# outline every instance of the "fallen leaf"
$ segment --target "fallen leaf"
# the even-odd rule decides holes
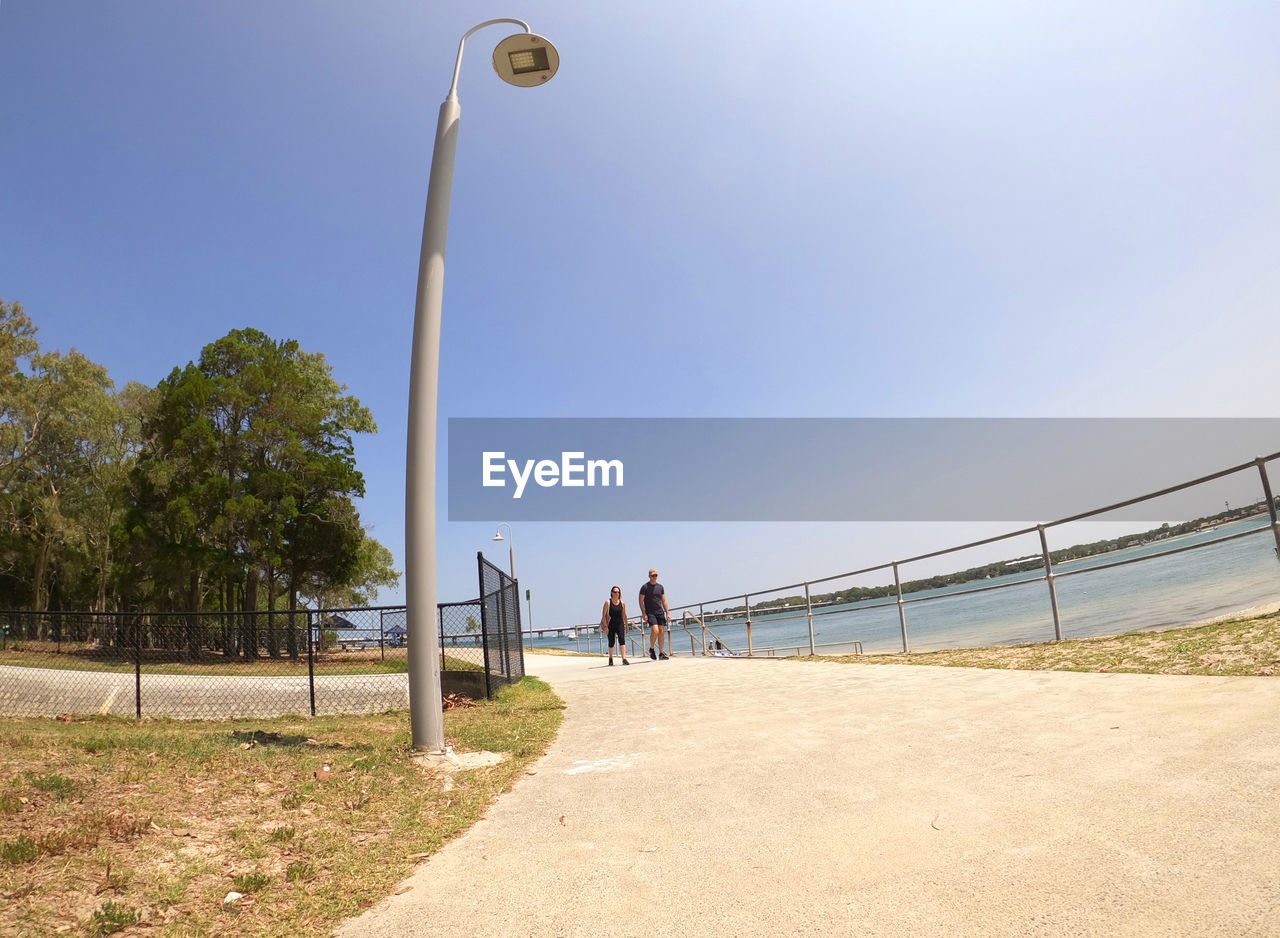
[[[395,891],[394,895],[401,895],[407,893],[413,889],[413,885],[408,885],[400,888]]]
[[[429,852],[420,852],[408,855],[408,858],[412,859],[416,859],[425,858],[431,855]]]
[[[442,697],[442,708],[446,710],[472,708],[477,706],[476,702],[461,694],[456,693],[446,695]]]
[[[563,826],[567,826],[566,823],[565,816],[560,816],[559,821],[559,823]]]

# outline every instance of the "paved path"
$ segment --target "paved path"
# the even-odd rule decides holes
[[[1280,680],[862,666],[768,660],[685,659],[606,669],[600,659],[528,656],[527,669],[549,681],[568,704],[563,730],[544,758],[470,831],[421,865],[405,885],[414,887],[342,926],[341,938],[437,936],[1096,935],[1277,935],[1280,917]]]

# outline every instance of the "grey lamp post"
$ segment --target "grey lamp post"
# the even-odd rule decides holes
[[[495,19],[481,23],[464,34],[460,42],[451,87],[440,109],[429,180],[418,279],[411,360],[406,471],[406,605],[409,685],[412,743],[414,750],[442,750],[445,744],[441,701],[437,626],[436,477],[437,402],[444,270],[452,181],[460,113],[457,86],[466,39],[481,28],[500,23],[512,23],[525,30],[501,41],[493,53],[493,67],[507,83],[529,88],[551,79],[559,65],[558,53],[548,40],[532,34],[527,24],[515,19]]]
[[[510,539],[509,548],[509,568],[511,578],[514,582],[516,578],[514,567],[514,537],[510,523],[503,522],[498,524],[497,529],[492,539],[495,543],[504,541],[500,528],[506,527]]]

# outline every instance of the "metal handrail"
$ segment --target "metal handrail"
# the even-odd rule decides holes
[[[897,606],[901,622],[903,651],[909,651],[905,609],[910,604],[993,591],[1037,583],[1047,583],[1052,610],[1055,638],[1062,636],[1054,582],[1059,578],[1118,567],[1232,541],[1270,530],[1276,542],[1276,554],[1280,559],[1280,524],[1265,465],[1280,458],[1280,451],[1175,485],[1070,516],[940,550],[920,554],[904,559],[790,584],[754,591],[754,596],[804,588],[806,599],[803,613],[794,605],[752,608],[750,592],[673,607],[672,612],[682,612],[706,628],[706,620],[712,617],[746,621],[749,654],[755,653],[750,639],[753,617],[765,616],[770,623],[808,617],[810,624],[810,648],[815,650],[812,623],[815,616],[846,612],[859,601],[843,602],[831,600],[814,604],[809,593],[813,585],[885,570],[893,570],[897,599],[855,606],[858,611]],[[1255,467],[1259,474],[1270,524],[1267,528],[1259,528],[1133,557],[1061,571],[1055,569],[1045,534],[1047,529],[1093,517],[1229,476]],[[1045,572],[1018,581],[971,587],[928,596],[903,595],[899,566],[1027,535],[1038,532],[1041,547],[1038,567]],[[741,610],[705,613],[706,606],[740,599],[745,603]],[[834,607],[819,611],[823,605]],[[848,645],[853,641],[834,644]]]
[[[925,553],[899,560],[791,584],[753,591],[676,607],[672,611],[690,609],[741,598],[745,595],[773,593],[860,575],[937,557],[1037,532],[1041,528],[1051,528],[1092,517],[1166,495],[1252,468],[1258,468],[1265,478],[1264,464],[1280,458],[1280,451],[1182,483],[1075,515],[940,550]],[[1280,547],[1280,531],[1276,531],[1277,542]]]
[[[755,657],[767,656],[776,657],[775,652],[794,649],[797,657],[805,653],[805,645],[780,645],[760,649],[756,649]],[[856,655],[864,655],[862,642],[857,640],[815,644],[814,648],[829,648],[839,646],[853,646],[854,650],[850,653]]]
[[[680,626],[690,635],[691,639],[697,640],[703,648],[703,654],[707,656],[707,647],[705,639],[698,639],[692,633],[686,624],[690,618],[706,633],[710,635],[718,644],[721,649],[729,651],[733,654],[737,654],[732,648],[723,641],[719,635],[706,625],[704,620],[691,612],[686,611],[680,621]]]

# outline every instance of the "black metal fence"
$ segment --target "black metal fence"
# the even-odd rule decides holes
[[[408,629],[404,606],[245,613],[106,613],[0,611],[0,713],[13,716],[52,716],[66,713],[206,719],[303,714],[369,713],[408,708]],[[524,673],[515,582],[479,556],[482,600],[440,605],[441,672],[474,672],[478,679],[462,688],[491,697],[502,683],[519,680]]]
[[[478,553],[480,609],[483,638],[485,671],[491,681],[514,682],[524,677],[524,668],[518,583],[485,559],[482,553]]]

